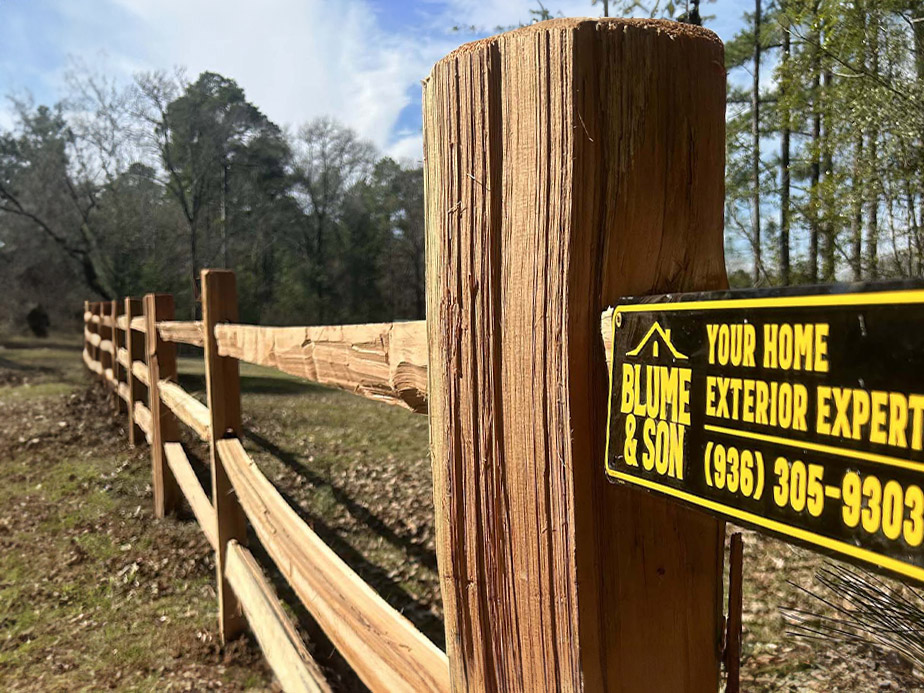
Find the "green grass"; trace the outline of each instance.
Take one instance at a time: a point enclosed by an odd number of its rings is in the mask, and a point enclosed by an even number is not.
[[[106,399],[82,366],[79,339],[53,338],[49,341],[0,339],[0,425],[0,691],[95,691],[106,689],[157,691],[170,687],[178,689],[268,690],[269,678],[256,647],[243,640],[225,652],[218,646],[214,570],[210,548],[194,523],[172,519],[156,521],[151,514],[149,450],[129,450],[122,429],[113,422]]]

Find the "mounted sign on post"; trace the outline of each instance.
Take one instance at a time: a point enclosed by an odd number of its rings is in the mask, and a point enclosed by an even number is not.
[[[851,294],[843,287],[811,295],[774,291],[730,292],[651,297],[617,306],[613,312],[614,348],[611,370],[610,411],[606,469],[608,478],[672,497],[732,520],[851,561],[861,562],[908,579],[924,580],[924,289],[876,289]]]

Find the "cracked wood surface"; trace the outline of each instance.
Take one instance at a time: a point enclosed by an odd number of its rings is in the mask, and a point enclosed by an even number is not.
[[[725,80],[722,43],[708,30],[656,20],[552,20],[463,46],[436,64],[424,85],[424,161],[426,191],[430,422],[438,555],[453,686],[457,693],[712,691],[717,690],[723,523],[638,490],[608,484],[603,475],[607,382],[600,313],[621,296],[725,287],[722,245]]]
[[[426,412],[427,368],[426,326],[423,321],[410,322],[316,327],[286,327],[282,328],[221,324],[215,328],[219,354],[270,367],[322,384],[341,388],[372,399],[402,406],[416,412]]]

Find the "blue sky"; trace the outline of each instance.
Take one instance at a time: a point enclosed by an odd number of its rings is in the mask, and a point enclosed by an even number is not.
[[[293,128],[316,117],[328,114],[347,124],[395,158],[420,159],[420,83],[434,62],[461,43],[492,33],[496,27],[528,21],[534,0],[220,0],[0,0],[0,95],[31,93],[37,102],[52,103],[64,95],[66,71],[77,61],[128,82],[136,72],[184,66],[190,78],[207,69],[238,80],[252,101],[279,124]],[[754,4],[748,0],[719,0],[705,7],[705,13],[717,16],[708,26],[726,40],[740,27],[742,14]],[[590,0],[545,0],[546,7],[565,16],[600,16],[601,5],[592,6]],[[0,129],[11,125],[10,113],[5,102],[0,105]],[[473,26],[483,30],[476,33],[453,31],[453,26]]]

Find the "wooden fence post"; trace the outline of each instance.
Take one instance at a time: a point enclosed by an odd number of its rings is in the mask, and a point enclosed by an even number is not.
[[[662,20],[566,20],[540,23],[463,47],[438,62],[424,85],[424,142],[427,236],[427,323],[429,342],[429,404],[438,558],[454,693],[613,692],[705,692],[718,690],[724,525],[717,520],[640,491],[607,483],[604,473],[608,378],[600,330],[601,311],[624,295],[726,287],[722,241],[725,83],[722,43],[712,32]]]
[[[91,326],[90,331],[98,337],[102,337],[101,323],[102,309],[102,302],[94,302],[91,306],[91,311],[97,322],[91,322]],[[105,361],[104,354],[99,342],[93,348],[93,352],[94,360],[100,364],[101,369],[98,375],[101,382],[105,384],[106,380],[105,369]]]
[[[134,413],[134,405],[135,401],[149,402],[145,392],[145,385],[134,375],[133,366],[135,361],[145,362],[145,352],[144,335],[131,327],[131,319],[143,316],[143,303],[142,299],[125,298],[124,305],[124,311],[128,328],[125,333],[125,347],[128,353],[128,366],[126,376],[129,390],[128,415],[128,434],[130,446],[134,447],[144,440],[144,433],[135,422]]]
[[[124,310],[124,302],[115,299],[111,303],[111,308],[110,312],[112,320],[111,338],[113,347],[112,362],[113,374],[115,382],[113,397],[116,416],[125,413],[125,403],[119,391],[119,383],[123,382],[122,371],[122,367],[119,361],[119,350],[124,344],[124,337],[123,332],[119,326],[118,319]]]
[[[84,351],[87,352],[88,356],[91,354],[90,350],[90,346],[86,334],[87,330],[89,330],[91,323],[88,319],[88,314],[91,309],[91,305],[89,301],[84,301],[84,319],[83,321],[85,329],[84,333],[83,344]]]
[[[246,624],[240,605],[225,575],[226,554],[228,542],[234,539],[243,545],[247,545],[246,519],[216,448],[216,441],[226,438],[240,437],[241,431],[241,414],[239,368],[237,359],[218,355],[215,326],[224,322],[237,322],[238,312],[235,274],[230,270],[203,270],[201,275],[203,330],[208,406],[210,411],[212,496],[216,516],[217,538],[216,564],[219,605],[219,622],[222,642],[226,642],[242,632]]]
[[[149,379],[149,406],[151,414],[151,440],[152,476],[155,516],[161,518],[175,510],[181,496],[181,491],[167,464],[164,443],[179,441],[179,426],[174,414],[161,400],[159,393],[159,381],[176,379],[176,345],[161,339],[156,328],[157,321],[173,320],[174,314],[174,298],[168,294],[147,294],[144,299],[144,311],[146,331],[146,351]]]

